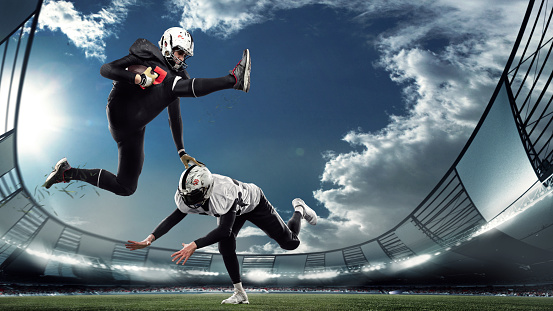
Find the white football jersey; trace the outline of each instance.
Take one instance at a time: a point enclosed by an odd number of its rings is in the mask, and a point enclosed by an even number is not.
[[[180,211],[187,214],[199,214],[215,216],[217,217],[226,214],[232,207],[236,199],[239,199],[236,210],[238,215],[250,212],[259,204],[262,192],[260,188],[254,184],[250,183],[244,183],[223,175],[216,174],[212,174],[214,180],[213,189],[210,197],[207,211],[202,207],[195,209],[191,208],[184,203],[184,201],[179,194],[178,189],[175,195],[175,203]]]

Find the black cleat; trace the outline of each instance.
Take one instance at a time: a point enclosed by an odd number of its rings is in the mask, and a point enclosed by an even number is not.
[[[239,90],[241,90],[247,93],[249,91],[250,87],[251,60],[249,50],[245,49],[243,53],[243,56],[241,60],[234,69],[229,71],[230,74],[234,76],[237,81],[233,88]]]
[[[54,184],[62,182],[66,182],[64,179],[64,172],[71,168],[66,158],[61,158],[63,159],[59,160],[55,166],[54,170],[50,173],[45,182],[42,186],[48,189]]]

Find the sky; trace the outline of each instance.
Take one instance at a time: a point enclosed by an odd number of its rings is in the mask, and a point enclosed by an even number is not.
[[[521,24],[528,2],[511,0],[483,1],[336,0],[318,1],[171,0],[157,1],[101,0],[92,2],[44,0],[24,87],[19,121],[18,154],[26,187],[47,210],[72,226],[119,240],[142,240],[176,207],[173,198],[183,166],[178,157],[164,111],[146,127],[145,162],[136,194],[123,198],[84,183],[58,184],[47,191],[40,187],[56,162],[65,156],[73,167],[101,168],[117,172],[117,148],[107,128],[105,107],[112,83],[98,74],[102,64],[125,56],[135,39],[145,38],[156,44],[165,29],[178,25],[190,31],[195,41],[194,56],[186,61],[191,77],[221,77],[240,60],[243,49],[249,48],[252,56],[251,92],[224,90],[199,98],[181,98],[185,149],[214,172],[259,185],[285,221],[293,214],[291,201],[299,196],[320,215],[316,227],[303,222],[298,253],[336,249],[374,239],[406,218],[434,187],[456,159],[483,113],[504,67]],[[214,217],[190,215],[153,245],[175,249],[206,234],[217,225]],[[268,253],[287,253],[250,223],[240,233],[237,245],[239,252]],[[217,251],[212,246],[204,251]]]

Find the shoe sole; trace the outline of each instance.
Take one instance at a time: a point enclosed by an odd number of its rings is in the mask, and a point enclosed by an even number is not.
[[[309,207],[304,205],[304,207],[306,210],[310,210],[315,216],[310,220],[306,219],[304,215],[304,217],[308,223],[312,225],[316,225],[317,223],[317,219],[318,217],[314,211]],[[306,214],[310,214],[308,213],[306,212]]]
[[[250,56],[249,49],[245,49],[244,53],[246,57],[246,62],[244,74],[244,92],[249,92],[250,86],[250,82],[251,64],[251,60]]]

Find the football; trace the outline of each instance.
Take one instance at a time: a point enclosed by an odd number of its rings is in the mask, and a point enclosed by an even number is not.
[[[132,72],[136,74],[141,74],[149,67],[147,67],[143,65],[132,65],[128,67],[127,70],[128,71]]]

